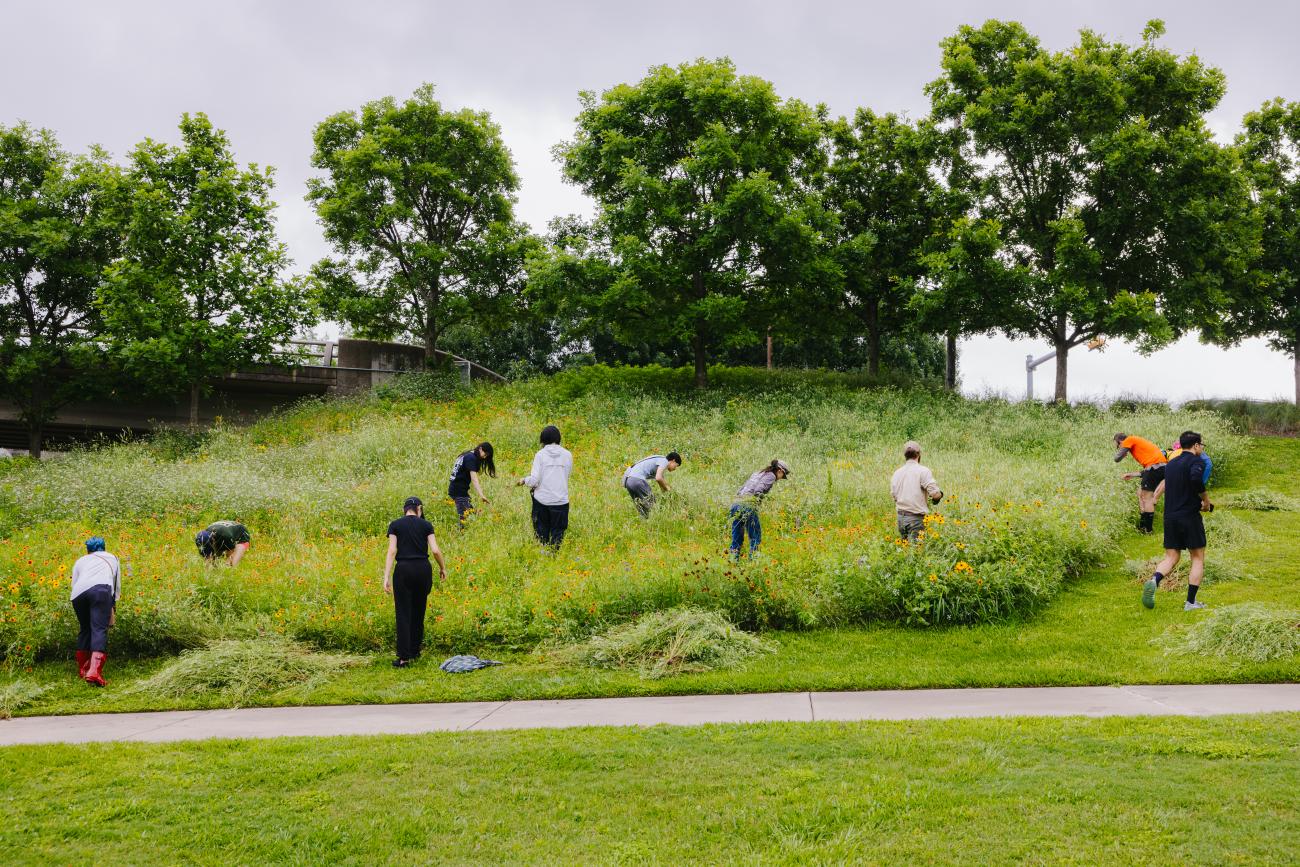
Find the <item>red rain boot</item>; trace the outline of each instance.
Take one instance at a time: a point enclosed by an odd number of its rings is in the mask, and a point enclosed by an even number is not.
[[[78,664],[78,675],[81,679],[85,679],[91,658],[91,651],[76,650],[76,660]]]
[[[92,652],[89,667],[85,676],[85,680],[90,684],[101,687],[105,686],[105,681],[102,675],[103,666],[106,658],[106,654],[101,652]]]

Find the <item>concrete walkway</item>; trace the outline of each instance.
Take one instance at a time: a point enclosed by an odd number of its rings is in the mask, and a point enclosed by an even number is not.
[[[30,717],[0,721],[0,745],[121,741],[165,742],[217,738],[399,734],[452,731],[604,726],[689,725],[727,723],[934,719],[966,717],[1063,716],[1207,715],[1287,711],[1300,713],[1300,684],[1248,684],[1240,685],[1198,685],[907,690],[822,693],[787,693],[382,705],[323,706]]]

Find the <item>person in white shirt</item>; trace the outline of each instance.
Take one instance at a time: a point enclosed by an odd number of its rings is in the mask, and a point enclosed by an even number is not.
[[[120,596],[120,562],[116,556],[106,552],[106,543],[102,537],[96,536],[85,541],[87,553],[76,561],[72,573],[71,602],[80,627],[76,645],[76,657],[80,677],[90,684],[101,687],[105,685],[103,669],[106,658],[108,629],[115,624],[115,605]]]
[[[534,533],[541,544],[553,550],[559,548],[567,530],[569,517],[568,481],[573,469],[573,455],[560,445],[561,433],[555,425],[548,425],[540,432],[541,449],[535,454],[530,474],[518,481],[517,486],[527,486],[531,492],[532,507],[531,514]]]
[[[916,441],[908,441],[904,446],[905,464],[894,472],[891,481],[891,493],[896,505],[898,530],[901,537],[914,542],[924,527],[924,518],[929,512],[929,503],[939,503],[943,495],[931,470],[920,463],[921,447]]]

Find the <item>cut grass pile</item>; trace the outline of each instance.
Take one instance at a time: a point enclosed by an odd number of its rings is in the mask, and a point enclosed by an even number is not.
[[[450,733],[428,735],[0,748],[0,863],[294,864],[695,864],[1293,864],[1300,847],[1300,714],[1208,718],[1002,719],[854,723],[817,723]]]
[[[363,663],[367,659],[358,656],[320,653],[298,643],[274,636],[252,639],[215,640],[203,648],[184,652],[176,660],[151,676],[132,685],[130,692],[176,697],[218,694],[235,706],[250,697],[294,687],[308,690],[346,668]]]
[[[561,649],[556,655],[595,668],[633,670],[647,678],[656,679],[672,675],[738,668],[757,656],[776,651],[774,645],[738,628],[717,612],[688,607],[660,612],[652,612],[629,624],[618,626],[581,644]]]
[[[1201,586],[1209,586],[1231,581],[1251,580],[1255,578],[1244,570],[1237,559],[1226,556],[1224,552],[1215,551],[1219,559],[1208,556]],[[1151,577],[1162,556],[1154,556],[1144,559],[1137,558],[1126,560],[1124,564],[1125,571],[1130,574],[1133,583],[1140,585]],[[1160,591],[1174,591],[1186,587],[1190,566],[1190,558],[1184,555],[1171,573],[1165,576],[1160,585]]]
[[[1300,511],[1300,500],[1277,491],[1262,489],[1252,489],[1231,494],[1218,500],[1216,506],[1230,509],[1267,512],[1274,511]]]
[[[22,678],[18,678],[0,686],[0,720],[10,719],[14,713],[38,699],[52,687],[48,685],[42,685]]]
[[[1264,662],[1300,654],[1300,611],[1251,603],[1241,603],[1214,610],[1209,616],[1189,627],[1171,629],[1157,640],[1171,654],[1189,653],[1250,662]]]

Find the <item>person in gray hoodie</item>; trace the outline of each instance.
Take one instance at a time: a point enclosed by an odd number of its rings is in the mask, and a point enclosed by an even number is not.
[[[573,469],[572,454],[560,445],[562,435],[556,426],[548,425],[540,432],[541,449],[535,454],[530,474],[516,483],[531,490],[532,508],[531,515],[534,532],[541,544],[554,550],[560,547],[568,526],[569,512],[568,481]]]

